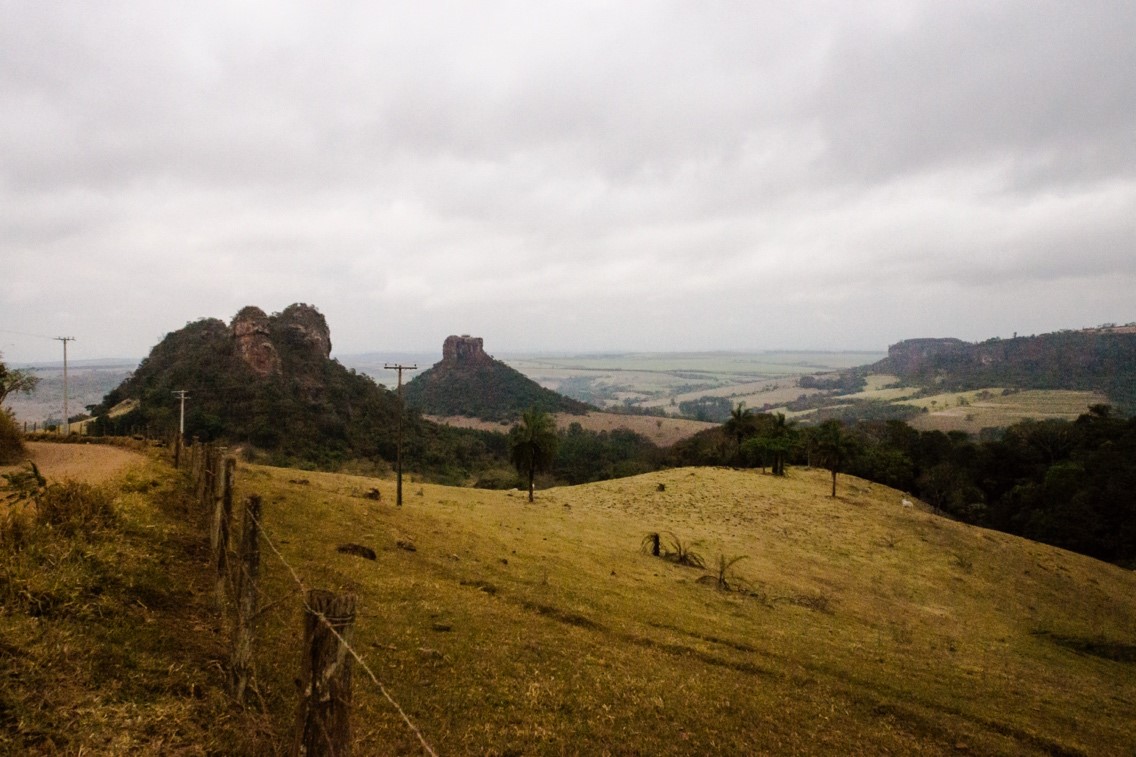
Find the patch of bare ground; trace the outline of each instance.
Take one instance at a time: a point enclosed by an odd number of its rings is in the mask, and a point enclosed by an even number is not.
[[[624,429],[638,433],[660,447],[666,447],[706,429],[714,427],[718,424],[687,419],[598,412],[592,412],[585,415],[562,413],[555,416],[558,429],[567,429],[572,423],[579,423],[583,429],[597,432]],[[507,422],[489,421],[459,416],[444,417],[426,416],[430,421],[459,428],[507,432],[512,424]]]
[[[29,459],[36,464],[43,476],[53,483],[67,480],[92,484],[102,484],[134,467],[141,465],[147,459],[139,452],[105,444],[81,444],[38,442],[29,442],[25,445],[29,453]],[[12,466],[0,466],[0,475],[21,468],[21,464]]]

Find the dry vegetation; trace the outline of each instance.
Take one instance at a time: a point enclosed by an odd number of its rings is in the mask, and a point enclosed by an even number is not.
[[[901,504],[898,492],[842,477],[840,498],[830,499],[826,472],[791,468],[787,479],[722,469],[678,469],[630,479],[539,492],[534,506],[520,494],[405,483],[405,507],[396,509],[392,481],[242,465],[238,488],[264,495],[267,534],[309,586],[355,590],[361,599],[354,645],[439,753],[847,754],[1117,754],[1129,751],[1136,734],[1131,714],[1136,703],[1136,576],[1116,567],[1002,534],[966,527]],[[170,472],[154,463],[120,478],[114,491],[120,556],[96,542],[86,547],[103,571],[101,594],[83,593],[74,608],[34,618],[11,610],[4,615],[3,737],[42,752],[266,753],[286,744],[295,702],[300,620],[294,578],[265,548],[263,594],[273,607],[264,616],[256,664],[265,713],[235,713],[221,695],[219,624],[207,608],[202,534],[177,509]],[[416,739],[365,675],[354,681],[357,754],[421,753]],[[639,548],[649,532],[671,533],[705,558],[707,572],[648,555]],[[346,541],[374,548],[376,562],[335,550]],[[717,568],[744,554],[729,570],[730,591],[717,590]],[[364,496],[379,488],[381,502]]]

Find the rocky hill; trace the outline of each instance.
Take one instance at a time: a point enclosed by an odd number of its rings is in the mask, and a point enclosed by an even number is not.
[[[1116,405],[1129,409],[1136,407],[1136,333],[1131,329],[1121,327],[1067,331],[1008,339],[993,339],[978,343],[969,343],[956,339],[910,339],[890,346],[887,358],[869,367],[872,372],[892,373],[911,383],[940,386],[952,390],[999,386],[1026,389],[1102,390]]]
[[[450,335],[444,342],[442,360],[410,381],[405,388],[405,397],[408,405],[430,415],[470,417],[493,421],[513,420],[530,407],[536,406],[547,412],[565,412],[582,414],[592,409],[584,403],[565,397],[545,388],[484,352],[482,337]]]
[[[227,324],[215,318],[201,319],[165,336],[129,378],[108,394],[97,409],[101,430],[147,429],[152,434],[173,433],[178,427],[179,406],[174,391],[187,390],[185,428],[187,436],[253,446],[286,459],[328,464],[347,458],[395,458],[395,440],[398,412],[397,397],[365,376],[349,370],[330,358],[331,340],[325,317],[311,305],[294,304],[270,316],[258,307],[245,307]],[[438,431],[432,424],[410,418],[408,436],[414,445]],[[108,411],[127,400],[137,400],[136,409],[112,419]]]

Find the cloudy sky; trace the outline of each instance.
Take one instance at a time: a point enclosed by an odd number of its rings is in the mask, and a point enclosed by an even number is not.
[[[166,333],[204,316],[228,320],[245,304],[277,312],[295,301],[315,304],[329,320],[335,352],[438,350],[448,333],[480,334],[493,354],[530,350],[879,349],[909,336],[955,336],[972,340],[1136,320],[1136,4],[1128,0],[736,2],[205,2],[0,0],[0,351],[9,362],[57,358],[61,347],[47,336],[75,336],[72,357],[141,357]]]

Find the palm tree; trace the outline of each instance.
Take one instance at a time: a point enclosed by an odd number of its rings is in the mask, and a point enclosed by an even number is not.
[[[793,438],[795,434],[793,421],[787,421],[784,413],[776,413],[772,415],[767,433],[769,438],[768,447],[773,454],[772,473],[781,476],[785,476],[785,458],[793,444]]]
[[[536,471],[548,470],[555,458],[558,445],[558,439],[553,418],[547,414],[534,407],[523,413],[521,423],[510,430],[510,445],[512,461],[518,472],[528,478],[528,500],[531,504],[534,500],[534,482]]]
[[[724,430],[736,440],[736,451],[740,456],[742,444],[746,437],[752,434],[755,429],[755,418],[751,409],[747,409],[744,402],[740,402],[731,412],[730,417],[724,424]]]
[[[824,422],[816,429],[814,437],[815,452],[821,465],[831,471],[832,479],[832,488],[831,497],[836,498],[836,483],[838,471],[849,462],[855,450],[854,439],[844,431],[843,425],[839,420],[831,419]]]

